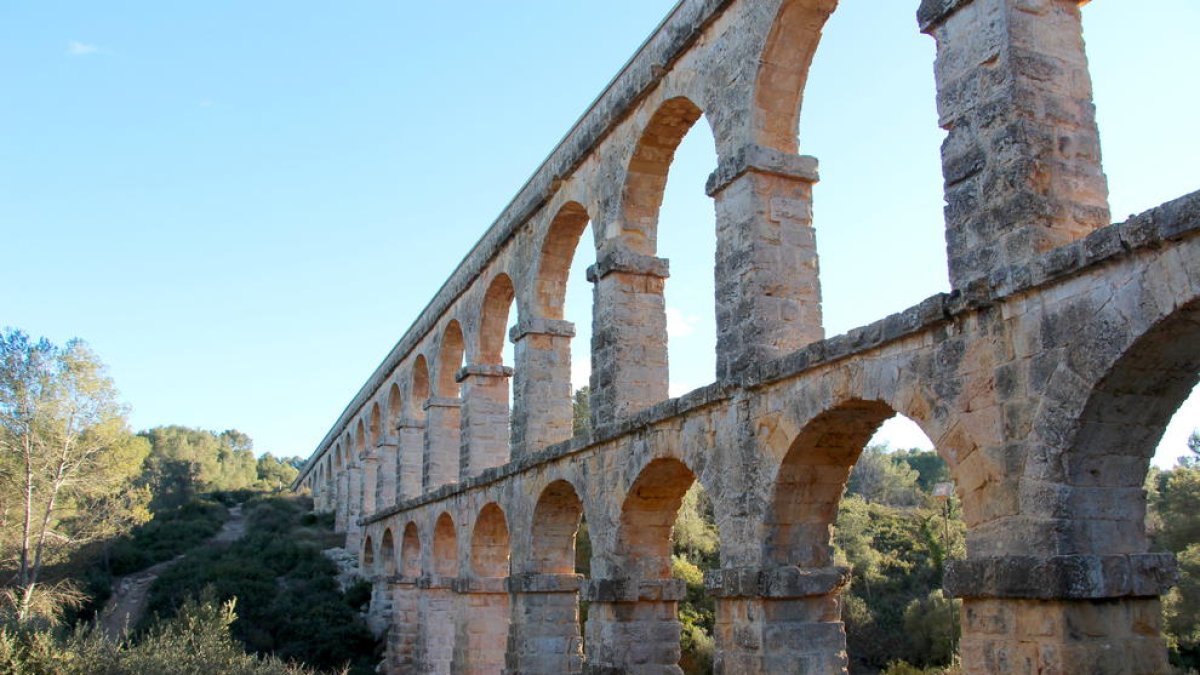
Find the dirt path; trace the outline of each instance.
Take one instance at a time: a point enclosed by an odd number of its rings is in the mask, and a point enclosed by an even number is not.
[[[140,620],[145,608],[150,587],[162,573],[183,558],[187,554],[182,554],[170,560],[159,563],[139,572],[116,579],[113,583],[113,593],[98,617],[99,625],[108,639],[115,642],[119,640]],[[240,539],[245,534],[245,523],[240,504],[229,509],[229,518],[218,533],[205,542],[204,546],[224,545]]]

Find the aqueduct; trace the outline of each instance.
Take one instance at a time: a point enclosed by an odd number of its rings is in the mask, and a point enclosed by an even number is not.
[[[923,0],[918,27],[935,39],[938,122],[948,132],[942,150],[950,292],[835,338],[823,335],[812,205],[817,160],[800,155],[796,134],[807,69],[835,0],[682,0],[558,146],[471,251],[330,429],[297,480],[336,521],[375,587],[372,615],[388,626],[387,673],[678,673],[680,583],[670,578],[669,532],[684,492],[698,480],[713,500],[721,541],[721,566],[705,579],[717,606],[716,669],[721,673],[845,672],[847,661],[838,597],[847,575],[831,561],[830,529],[850,468],[877,426],[897,412],[915,420],[950,466],[967,524],[967,558],[948,567],[945,588],[962,599],[962,660],[968,673],[1152,673],[1167,668],[1158,601],[1175,577],[1171,556],[1148,552],[1142,485],[1157,439],[1200,373],[1200,192],[1111,225],[1077,2],[1073,0]],[[669,399],[663,287],[669,262],[656,256],[657,214],[675,148],[686,131],[701,120],[712,128],[719,162],[706,187],[716,212],[717,371],[712,385]],[[578,246],[594,246],[591,432],[573,435],[569,370],[574,326],[563,320],[563,288]],[[585,516],[592,543],[590,578],[575,574],[575,534]],[[590,601],[584,636],[577,621],[579,599]],[[504,339],[514,342],[515,364],[502,364]],[[579,241],[590,221],[595,240]]]

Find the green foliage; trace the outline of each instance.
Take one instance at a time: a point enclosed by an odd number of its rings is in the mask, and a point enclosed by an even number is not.
[[[711,501],[699,482],[695,482],[684,495],[672,532],[672,539],[675,551],[703,569],[712,569],[719,566],[719,548],[720,538],[715,523],[715,518]]]
[[[151,589],[147,609],[161,616],[173,616],[186,601],[209,587],[220,601],[236,597],[243,612],[231,627],[232,635],[253,651],[301,661],[321,668],[336,668],[350,662],[353,672],[371,673],[376,662],[374,641],[360,617],[335,583],[336,566],[319,552],[330,545],[330,532],[319,526],[304,525],[307,503],[297,498],[258,496],[243,504],[247,525],[246,536],[224,549],[208,549],[193,553],[165,572]]]
[[[1147,520],[1154,527],[1150,530],[1158,546],[1176,554],[1179,570],[1179,582],[1163,599],[1164,630],[1173,664],[1185,668],[1200,669],[1200,463],[1184,457],[1175,468],[1152,475],[1154,489],[1148,490],[1149,504]],[[1200,445],[1200,438],[1194,432],[1189,441],[1189,448],[1195,452]]]
[[[1200,465],[1183,465],[1162,473],[1157,509],[1160,519],[1159,543],[1171,552],[1179,552],[1192,543],[1200,543]]]
[[[591,427],[590,412],[590,386],[585,386],[575,392],[572,399],[573,417],[573,435],[577,437],[587,435],[590,431]]]
[[[217,673],[233,675],[303,675],[316,672],[272,657],[262,658],[246,654],[230,635],[230,627],[236,620],[233,601],[217,604],[210,595],[198,601],[190,600],[183,604],[174,619],[153,625],[137,642],[110,643],[95,629],[81,628],[62,638],[47,630],[0,629],[0,672],[24,675],[209,675]]]
[[[1194,543],[1177,554],[1180,576],[1179,582],[1163,599],[1165,626],[1173,657],[1177,665],[1200,669],[1200,543]]]
[[[252,443],[248,436],[235,430],[228,430],[219,434],[209,431],[178,426],[163,426],[144,431],[138,434],[149,441],[151,448],[142,480],[154,493],[154,509],[168,508],[184,503],[199,493],[245,489],[251,487],[259,480],[258,463],[252,451]]]
[[[716,645],[712,636],[715,622],[715,601],[704,592],[704,572],[719,567],[720,540],[711,501],[698,481],[685,493],[672,530],[673,553],[672,560],[672,575],[685,582],[687,590],[686,597],[678,604],[678,614],[681,625],[681,656],[680,666],[687,675],[704,675],[712,672]]]
[[[955,654],[961,630],[959,618],[960,600],[946,597],[941,589],[934,589],[926,597],[912,600],[904,610],[903,623],[906,634],[915,653],[919,654],[922,661],[926,663],[946,664],[950,662]]]
[[[257,459],[257,482],[267,489],[282,490],[288,487],[299,475],[297,467],[285,460],[275,458],[271,453],[266,453]]]
[[[884,446],[869,446],[864,449],[852,470],[847,487],[847,494],[858,496],[869,502],[876,502],[892,506],[917,506],[922,500],[922,493],[918,486],[919,474],[908,462],[898,459]]]
[[[900,657],[919,666],[944,665],[953,651],[946,646],[954,641],[952,623],[942,618],[948,600],[939,599],[943,561],[965,555],[965,528],[952,504],[947,510],[920,508],[900,508],[869,502],[856,495],[847,495],[841,502],[835,535],[836,557],[853,568],[851,586],[843,595],[843,618],[846,628],[848,649],[855,666],[878,670]],[[909,625],[923,632],[910,632]]]
[[[109,554],[109,569],[114,576],[131,574],[191,550],[217,533],[227,518],[227,512],[223,505],[211,500],[196,498],[177,507],[156,513],[153,519],[113,542]]]
[[[704,593],[704,571],[685,557],[678,555],[672,555],[672,577],[685,581],[687,590],[686,597],[678,606],[678,615],[681,626],[681,648],[682,654],[680,666],[687,675],[703,675],[712,673],[715,644],[712,635],[715,619],[715,605],[713,600]]]
[[[892,453],[893,461],[902,462],[918,474],[917,485],[922,491],[928,494],[932,494],[935,484],[951,481],[949,467],[936,451],[912,448],[908,450],[897,450]]]

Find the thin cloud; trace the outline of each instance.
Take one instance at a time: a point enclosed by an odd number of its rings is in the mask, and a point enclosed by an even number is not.
[[[685,315],[679,308],[667,307],[665,309],[668,336],[672,338],[685,337],[695,333],[695,327],[699,321],[699,317],[692,315]]]
[[[66,51],[66,55],[74,57],[81,57],[104,53],[108,51],[99,46],[78,41],[69,41]]]

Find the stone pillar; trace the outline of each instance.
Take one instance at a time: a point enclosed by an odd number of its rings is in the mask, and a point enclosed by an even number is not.
[[[571,341],[575,334],[575,325],[567,321],[547,319],[523,319],[510,330],[510,339],[514,344],[515,369],[513,379],[512,455],[514,459],[536,452],[550,445],[570,439],[573,435],[573,422],[571,380]]]
[[[1166,645],[1161,636],[1161,607],[1159,599],[1176,581],[1175,561],[1170,553],[1148,554],[1029,556],[993,556],[948,562],[944,582],[946,593],[963,599],[961,653],[964,672],[1033,674],[1038,673],[1147,674],[1168,672]]]
[[[618,249],[605,253],[596,264],[588,268],[587,277],[594,285],[591,390],[591,417],[593,430],[614,423],[652,405],[668,398],[668,362],[666,320],[663,291],[669,268],[667,260]]]
[[[677,616],[677,605],[686,595],[686,584],[681,580],[591,579],[584,587],[584,598],[590,602],[586,627],[587,662],[583,672],[591,674],[629,673],[650,675],[683,674],[678,664],[681,657],[680,640],[681,625]]]
[[[509,417],[508,382],[513,373],[513,369],[502,365],[472,365],[463,368],[456,375],[456,381],[462,384],[463,400],[461,419],[460,479],[464,480],[480,474],[484,469],[505,465],[509,458]]]
[[[362,504],[360,514],[364,517],[374,513],[376,509],[376,496],[378,487],[379,459],[372,453],[361,459],[363,485],[361,497]]]
[[[423,404],[426,415],[422,477],[424,490],[428,491],[443,485],[457,483],[459,474],[458,468],[460,449],[461,398],[432,397]]]
[[[497,577],[485,578],[463,577],[456,580],[454,584],[460,610],[457,614],[456,636],[453,661],[451,671],[456,675],[493,675],[502,671],[504,666],[510,614],[508,594],[506,588],[506,579]]]
[[[425,449],[425,421],[411,418],[403,418],[397,422],[398,459],[397,468],[398,499],[402,501],[419,496],[422,492]]]
[[[1101,170],[1099,141],[1077,0],[924,0],[917,15],[922,30],[937,39],[936,77],[939,124],[949,132],[942,146],[947,244],[951,284],[956,289],[1007,266],[1024,264],[1037,254],[1079,238],[1110,222],[1106,179]]]
[[[767,675],[780,672],[813,674],[846,673],[848,668],[845,631],[840,616],[840,593],[849,580],[849,569],[841,567],[806,569],[791,566],[771,569],[739,568],[715,570],[706,575],[706,592],[716,598],[715,640],[717,652],[713,669],[719,674]]]
[[[396,504],[398,500],[398,445],[395,437],[384,435],[375,447],[375,455],[378,459],[378,466],[375,497],[375,505],[377,510],[389,507]]]
[[[347,499],[346,520],[346,550],[358,554],[362,543],[362,527],[357,523],[362,514],[363,472],[357,464],[352,464],[346,469],[347,481],[349,487]]]
[[[420,603],[416,577],[395,576],[389,582],[393,600],[393,610],[386,649],[387,661],[384,672],[405,675],[417,672],[417,643],[420,630],[420,619],[419,615]]]
[[[417,672],[432,675],[449,675],[454,651],[455,635],[455,595],[451,587],[454,579],[435,576],[422,576],[417,583],[419,589],[418,612],[418,631],[416,652]]]
[[[364,569],[363,571],[369,578],[372,584],[372,590],[366,620],[369,629],[376,639],[383,637],[393,619],[393,596],[389,577],[383,574],[376,574],[371,570]]]
[[[717,338],[717,378],[733,377],[752,365],[789,353],[824,338],[815,233],[812,223],[812,186],[817,180],[816,158],[786,154],[758,146],[748,146],[721,163],[709,179],[705,191],[715,199],[717,231],[715,283]]]
[[[584,659],[583,642],[579,629],[579,592],[584,576],[576,574],[529,574],[508,579],[513,602],[504,675],[577,675],[582,673]]]
[[[345,533],[347,530],[347,525],[349,518],[348,496],[349,490],[349,472],[344,468],[336,475],[335,482],[335,493],[333,496],[333,507],[335,515],[335,531],[339,533]]]

